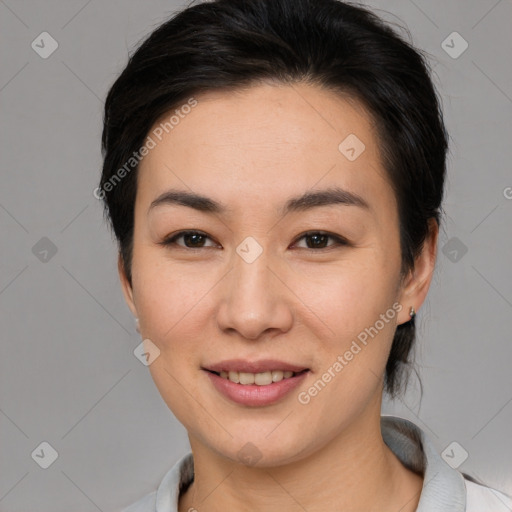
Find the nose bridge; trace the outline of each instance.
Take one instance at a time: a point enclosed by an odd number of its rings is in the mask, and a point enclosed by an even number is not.
[[[234,259],[233,275],[235,282],[235,287],[239,293],[238,300],[241,304],[245,303],[259,305],[254,302],[265,302],[267,305],[270,301],[269,278],[270,276],[268,251],[264,251],[254,259],[246,259],[240,253],[247,249],[247,245],[241,245],[237,251],[237,255]],[[247,254],[250,258],[253,248],[249,248]]]
[[[261,333],[270,328],[286,329],[291,316],[278,285],[278,280],[271,269],[272,264],[269,252],[253,239],[249,237],[237,247],[233,257],[232,271],[228,274],[223,290],[222,304],[218,313],[219,326],[224,329],[233,328],[245,337],[252,339],[257,338]]]

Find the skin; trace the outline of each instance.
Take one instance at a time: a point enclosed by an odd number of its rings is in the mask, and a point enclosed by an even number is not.
[[[161,355],[148,367],[162,398],[188,432],[195,463],[195,481],[179,499],[179,512],[190,510],[289,511],[351,510],[407,512],[416,510],[423,482],[422,477],[405,468],[383,441],[379,426],[385,367],[396,326],[409,320],[410,306],[418,312],[428,292],[435,263],[438,231],[435,222],[412,271],[401,281],[397,203],[381,162],[373,120],[360,104],[313,85],[261,83],[237,92],[210,92],[197,97],[198,105],[144,157],[139,169],[132,266],[133,288],[128,284],[120,257],[119,272],[126,302],[140,322],[141,336],[157,345]],[[302,386],[279,402],[262,408],[237,405],[218,393],[200,367],[229,358],[259,359],[276,358],[311,369]],[[309,388],[350,346],[359,333],[376,322],[397,301],[404,307],[306,406],[298,402],[298,393]],[[371,205],[369,210],[340,203],[282,216],[277,210],[289,197],[335,185],[360,195]],[[171,187],[206,195],[232,208],[230,215],[209,214],[179,205],[162,205],[147,212],[152,200]],[[367,147],[355,161],[349,161],[337,147],[350,134],[355,134]],[[236,247],[248,236],[254,237],[264,251],[250,265],[237,254]],[[196,242],[182,238],[173,246],[158,245],[169,235],[188,228],[202,231],[209,237]],[[303,233],[322,230],[348,239],[349,245],[338,245],[329,238],[319,250]],[[262,458],[253,466],[241,464],[237,452],[249,441],[257,447]]]

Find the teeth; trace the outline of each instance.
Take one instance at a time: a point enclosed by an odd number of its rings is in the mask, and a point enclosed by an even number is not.
[[[243,372],[229,371],[231,372],[221,371],[220,376],[233,382],[245,385],[268,385],[274,382],[278,382],[282,380],[293,376],[295,372],[289,371],[274,370],[255,374]]]
[[[227,374],[226,372],[221,372],[221,376],[225,377],[223,378],[228,378],[233,382],[238,383],[240,382],[239,377],[239,373],[237,372],[231,371]]]

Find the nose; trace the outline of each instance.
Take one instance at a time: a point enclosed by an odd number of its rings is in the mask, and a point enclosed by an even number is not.
[[[235,331],[243,338],[254,340],[287,331],[291,328],[293,320],[292,295],[277,267],[267,256],[266,250],[256,260],[249,263],[235,253],[233,259],[233,267],[223,280],[220,291],[221,297],[217,313],[217,321],[219,328],[226,332]]]

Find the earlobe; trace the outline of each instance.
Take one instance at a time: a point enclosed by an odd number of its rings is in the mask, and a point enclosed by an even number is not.
[[[138,316],[136,308],[133,297],[133,292],[132,287],[128,281],[124,267],[124,265],[121,253],[118,253],[118,271],[122,289],[125,300],[133,315],[136,317]]]

